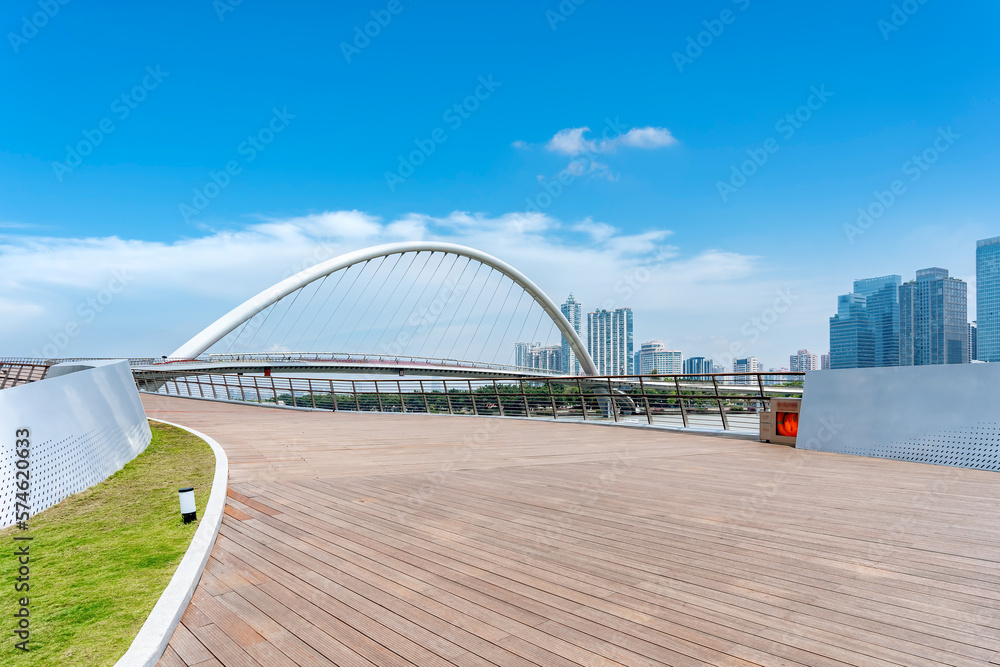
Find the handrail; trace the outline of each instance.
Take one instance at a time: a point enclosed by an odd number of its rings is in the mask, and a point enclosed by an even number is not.
[[[531,418],[535,419],[600,421],[635,425],[644,417],[647,426],[704,429],[757,433],[756,413],[770,406],[771,399],[802,396],[802,387],[776,385],[776,381],[804,377],[804,373],[778,372],[622,376],[534,376],[481,379],[395,379],[375,380],[303,378],[177,370],[135,369],[133,373],[140,391],[145,393],[242,402],[304,409],[361,412],[394,412]]]

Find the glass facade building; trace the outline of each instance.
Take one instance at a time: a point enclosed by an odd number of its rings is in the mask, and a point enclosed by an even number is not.
[[[571,292],[566,302],[561,305],[561,312],[569,322],[574,331],[582,338],[582,305],[576,301]],[[564,374],[573,375],[581,375],[581,370],[580,363],[572,349],[567,339],[563,335],[561,345],[561,367]]]
[[[837,314],[830,318],[830,369],[863,368],[872,367],[875,363],[875,350],[874,333],[867,311],[866,296],[853,293],[839,296]]]
[[[988,362],[1000,362],[1000,236],[977,241],[976,253],[976,290],[977,302],[976,359]]]
[[[899,345],[900,341],[900,318],[899,289],[903,280],[899,274],[854,281],[853,293],[865,296],[868,320],[872,330],[872,339],[874,347],[872,365],[878,367],[888,367],[900,365]]]
[[[714,372],[714,365],[712,359],[701,357],[692,357],[687,359],[683,360],[683,372],[686,374],[709,374]]]
[[[934,267],[917,271],[916,279],[900,286],[900,365],[960,364],[969,362],[969,335],[967,313],[967,286],[964,281],[951,277],[946,269]]]

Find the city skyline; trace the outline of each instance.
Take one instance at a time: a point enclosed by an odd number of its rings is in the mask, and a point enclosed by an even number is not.
[[[84,12],[62,11],[30,37],[7,42],[3,82],[21,93],[0,111],[8,131],[1,156],[0,319],[16,324],[0,332],[0,345],[7,354],[27,356],[70,326],[75,333],[58,349],[67,356],[159,355],[245,299],[307,264],[378,243],[418,239],[453,241],[483,249],[529,274],[549,295],[584,294],[591,308],[630,305],[641,316],[635,336],[723,360],[754,354],[776,368],[796,349],[826,350],[831,305],[852,279],[944,266],[969,285],[969,308],[975,309],[975,240],[994,236],[1000,205],[994,198],[998,70],[989,45],[1000,8],[986,3],[948,8],[926,4],[901,28],[886,35],[878,26],[891,11],[858,1],[786,11],[783,7],[737,3],[736,20],[690,63],[676,58],[718,13],[703,6],[584,6],[553,25],[543,7],[469,7],[467,19],[495,31],[455,31],[460,19],[447,8],[408,6],[358,53],[343,52],[372,9],[349,6],[310,7],[307,22],[296,12],[242,3],[220,17],[210,4],[181,1],[168,7],[103,5]],[[12,5],[7,31],[18,36],[38,4]],[[244,35],[272,33],[275,49],[248,50]],[[780,294],[792,303],[773,323],[759,325]],[[198,52],[170,37],[189,32]],[[522,46],[516,54],[503,47],[511,38]],[[816,26],[805,40],[800,25]],[[301,75],[294,86],[284,72]]]

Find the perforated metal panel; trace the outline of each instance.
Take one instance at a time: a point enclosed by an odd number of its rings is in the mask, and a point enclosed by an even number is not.
[[[107,478],[144,450],[152,436],[126,361],[112,363],[58,377],[54,377],[0,392],[0,440],[3,444],[0,460],[0,526],[6,527],[15,523],[15,505],[17,489],[15,431],[22,428],[29,430],[30,515],[35,514]]]
[[[994,471],[1000,471],[1000,364],[950,365],[816,371],[807,373],[797,444],[800,448]]]
[[[980,422],[975,425],[953,429],[936,434],[862,447],[853,447],[846,445],[838,450],[843,453],[987,470],[1000,471],[1000,422]]]

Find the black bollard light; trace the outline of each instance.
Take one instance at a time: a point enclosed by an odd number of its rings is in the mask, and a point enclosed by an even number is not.
[[[196,506],[193,487],[179,489],[179,498],[181,515],[184,523],[187,524],[197,520],[196,510]]]

